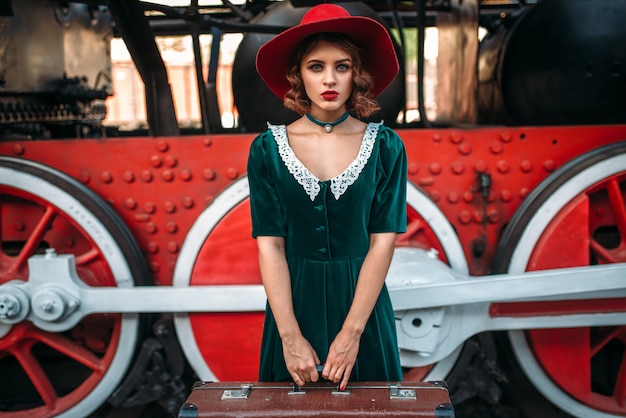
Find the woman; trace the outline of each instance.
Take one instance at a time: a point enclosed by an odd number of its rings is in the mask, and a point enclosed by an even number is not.
[[[384,282],[393,252],[396,233],[404,232],[406,227],[406,155],[401,139],[381,123],[365,123],[350,114],[363,118],[379,109],[374,99],[392,80],[398,72],[398,63],[388,31],[375,20],[351,15],[339,5],[323,4],[309,9],[299,25],[280,33],[261,48],[257,56],[257,70],[270,89],[284,100],[285,105],[304,116],[287,126],[268,125],[268,130],[257,137],[251,145],[248,166],[253,234],[257,241],[261,274],[268,300],[261,352],[260,381],[292,380],[299,385],[319,380],[319,369],[323,378],[338,383],[342,391],[349,381],[402,380],[393,309]]]

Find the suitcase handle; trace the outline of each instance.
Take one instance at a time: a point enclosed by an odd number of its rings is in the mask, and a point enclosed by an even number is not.
[[[294,382],[293,383],[293,387],[292,391],[289,392],[289,395],[305,394],[306,392],[299,386]],[[346,389],[342,390],[340,384],[338,384],[336,390],[332,391],[332,394],[335,395],[349,394],[351,392],[344,390]],[[320,365],[316,365],[316,371],[319,373],[323,372],[324,364],[318,364]]]
[[[293,389],[287,393],[290,395],[297,395],[306,394],[306,391],[302,389],[302,387],[294,383],[293,384]],[[334,395],[348,395],[351,393],[350,392],[346,390],[342,390],[339,384],[338,384],[336,388],[336,389],[331,392]]]

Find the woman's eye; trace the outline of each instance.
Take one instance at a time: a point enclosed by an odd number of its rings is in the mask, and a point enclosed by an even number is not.
[[[320,71],[322,70],[322,66],[319,64],[315,64],[310,67],[310,69],[313,71]]]
[[[341,64],[337,66],[337,70],[343,72],[347,71],[349,70],[349,66],[345,64]]]

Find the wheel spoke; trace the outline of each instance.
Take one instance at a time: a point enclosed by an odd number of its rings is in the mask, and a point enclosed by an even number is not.
[[[591,342],[591,357],[593,357],[612,340],[616,338],[621,332],[620,328],[608,327],[604,327],[599,330],[593,338]]]
[[[102,372],[102,363],[100,359],[87,349],[73,341],[63,337],[58,334],[54,334],[46,332],[41,332],[35,331],[33,337],[34,338],[43,343],[92,370],[98,372]]]
[[[29,257],[34,254],[38,245],[42,240],[56,215],[56,210],[51,206],[47,206],[45,211],[35,228],[33,232],[29,237],[19,254],[14,265],[10,267],[8,273],[12,274],[16,273],[26,266],[26,264]]]
[[[36,389],[43,401],[49,409],[54,410],[58,399],[55,389],[37,360],[32,354],[30,350],[33,344],[28,344],[28,349],[16,350],[14,353],[16,358]]]
[[[93,249],[93,248],[88,251],[82,254],[75,257],[75,264],[78,266],[84,266],[101,256],[101,252],[96,249]]]
[[[594,252],[598,259],[604,260],[605,263],[614,263],[621,262],[621,260],[617,258],[608,251],[600,244],[595,240],[590,238],[590,246],[592,251]]]
[[[620,188],[618,180],[615,178],[611,178],[607,183],[607,189],[610,202],[611,206],[613,210],[619,232],[623,242],[626,235],[626,207]]]
[[[425,226],[424,222],[420,219],[414,219],[407,224],[406,232],[399,235],[395,245],[400,246],[411,246],[411,240],[417,237],[419,233],[423,231]]]

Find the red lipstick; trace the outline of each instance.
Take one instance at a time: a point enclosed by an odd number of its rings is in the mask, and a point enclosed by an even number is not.
[[[335,91],[329,90],[324,92],[321,95],[324,100],[326,100],[331,101],[336,99],[339,95],[339,93]]]

